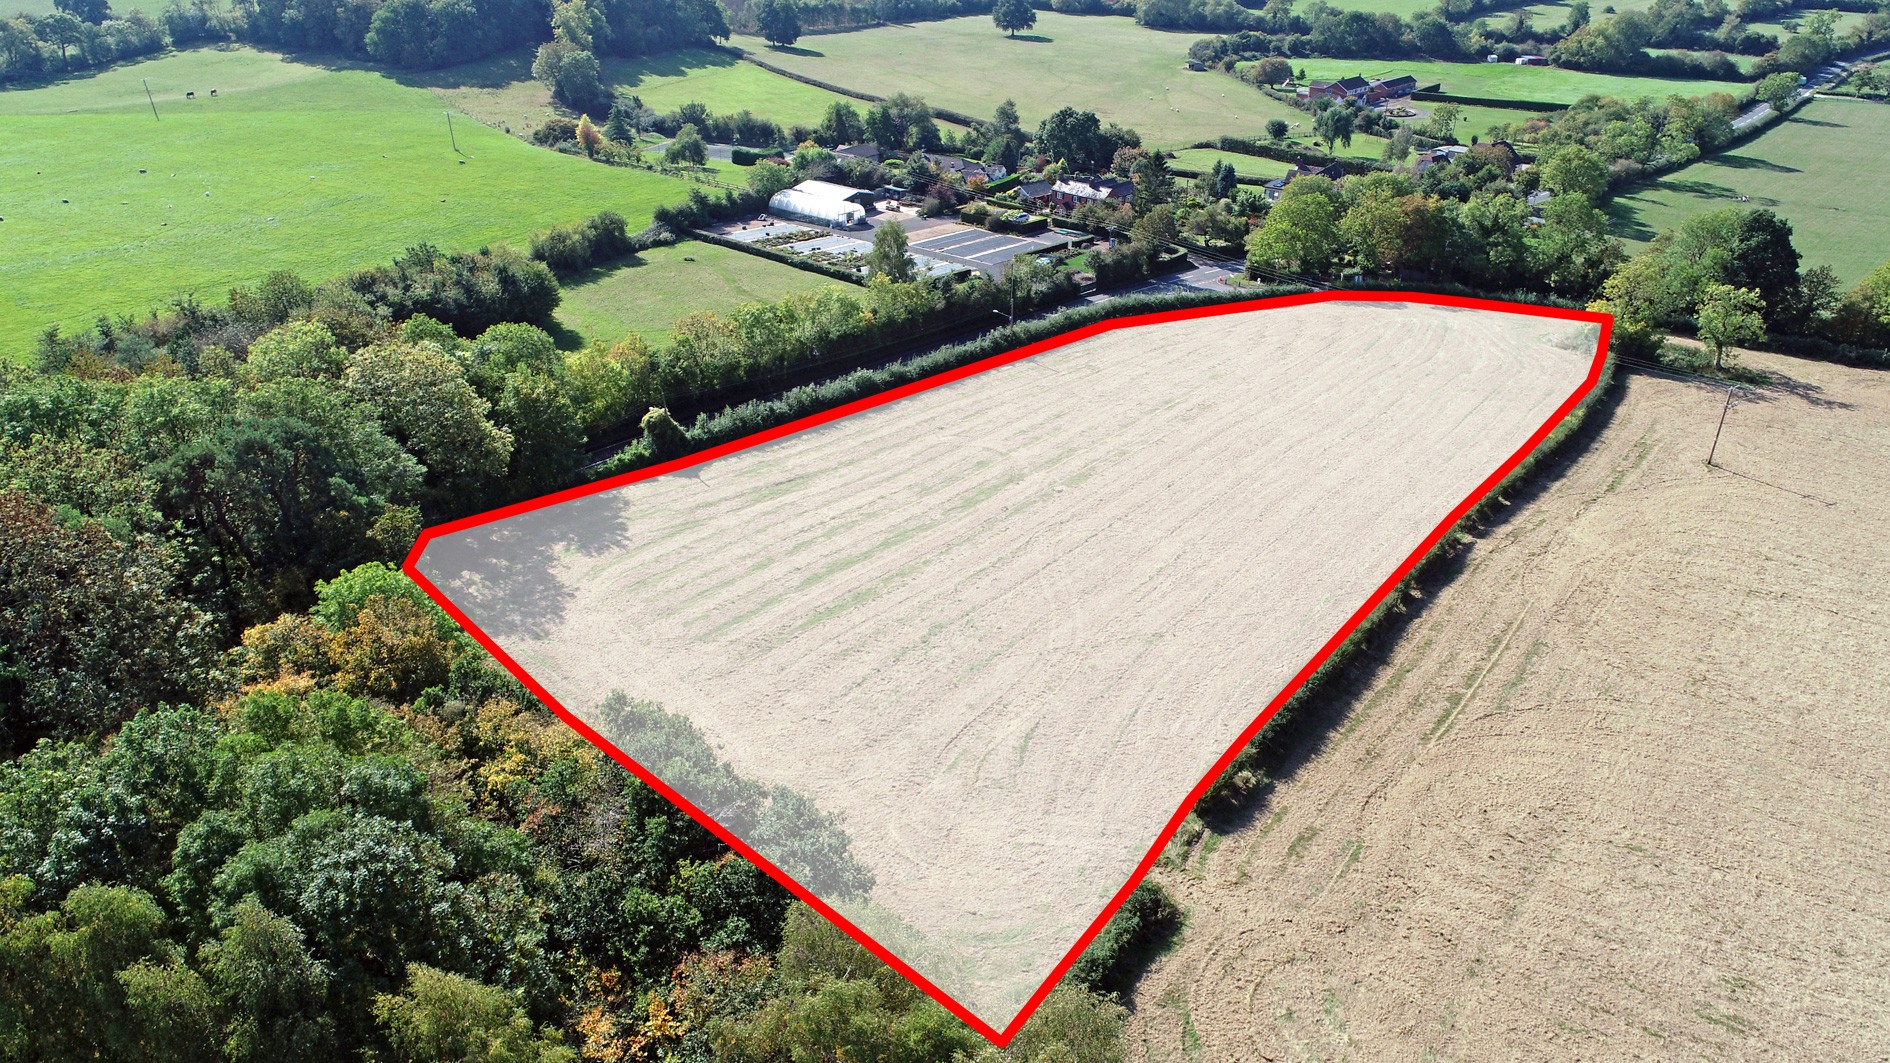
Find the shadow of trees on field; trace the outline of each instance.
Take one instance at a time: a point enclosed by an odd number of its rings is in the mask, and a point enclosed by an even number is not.
[[[1733,154],[1724,154],[1712,158],[1714,164],[1735,169],[1755,169],[1781,173],[1801,173],[1801,169],[1752,156]]]
[[[628,546],[623,519],[629,502],[620,490],[611,490],[449,534],[431,541],[419,560],[418,568],[486,633],[503,645],[508,638],[544,638],[563,622],[577,591],[558,576],[557,565],[569,554],[593,558]]]
[[[405,86],[432,89],[476,88],[483,89],[499,89],[518,82],[531,80],[532,49],[520,48],[510,50],[458,65],[433,70],[415,71],[394,70],[363,63],[349,67],[380,73]],[[346,61],[327,57],[327,65],[339,67]]]
[[[706,71],[730,69],[739,65],[743,60],[722,51],[703,49],[681,49],[647,56],[632,58],[607,58],[602,61],[602,79],[605,85],[619,90],[634,90],[647,78],[681,78]]]

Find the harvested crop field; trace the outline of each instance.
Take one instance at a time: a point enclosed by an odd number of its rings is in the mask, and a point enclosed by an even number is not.
[[[1890,1059],[1890,804],[1890,539],[1890,374],[1748,354],[1782,381],[1729,413],[1714,469],[1704,465],[1725,391],[1667,378],[1632,375],[1592,411],[1574,447],[1424,588],[1426,604],[1308,709],[1271,792],[1155,876],[1191,914],[1180,943],[1145,976],[1135,993],[1131,1059]]]
[[[1591,377],[1599,329],[1589,321],[1416,303],[1337,299],[1111,329],[697,465],[430,538],[416,568],[565,707],[871,934],[990,1028],[1005,1028],[1147,857],[1189,792],[1277,694],[1499,467],[1528,447]],[[744,779],[797,794],[847,833],[851,850],[840,856],[824,821],[762,813],[712,763],[717,756]],[[615,690],[685,718],[707,743],[693,748],[644,715],[633,728],[605,700]],[[850,859],[872,876],[870,890],[846,870]]]

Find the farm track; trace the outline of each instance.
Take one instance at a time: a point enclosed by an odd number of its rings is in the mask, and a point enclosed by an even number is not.
[[[1882,652],[1890,621],[1890,375],[1755,353],[1746,357],[1781,379],[1731,412],[1715,469],[1703,464],[1724,391],[1644,374],[1626,377],[1568,453],[1424,589],[1424,606],[1312,706],[1271,792],[1156,877],[1190,913],[1181,941],[1140,982],[1130,1036],[1135,1060],[1638,1058],[1884,1058],[1890,1054],[1890,858],[1881,842],[1890,823],[1890,659]]]

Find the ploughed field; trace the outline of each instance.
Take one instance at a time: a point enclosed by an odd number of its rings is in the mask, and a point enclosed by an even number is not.
[[[561,703],[712,814],[736,817],[699,763],[641,750],[605,701],[616,690],[686,718],[740,776],[797,793],[838,822],[876,884],[861,896],[802,880],[992,1026],[1004,1027],[1132,873],[1190,790],[1284,685],[1471,492],[1530,440],[1590,372],[1597,326],[1525,315],[1404,303],[1333,301],[1118,328],[703,464],[432,539],[417,567]],[[765,825],[744,839],[784,868],[805,859],[819,832]]]
[[[1779,380],[1731,409],[1713,469],[1705,465],[1725,389],[1635,374],[1590,414],[1572,452],[1478,535],[1445,576],[1429,580],[1415,617],[1315,704],[1270,793],[1154,874],[1189,913],[1182,940],[1137,986],[1131,1059],[1878,1059],[1890,1054],[1890,889],[1890,654],[1890,542],[1890,374],[1820,363],[1746,354]]]

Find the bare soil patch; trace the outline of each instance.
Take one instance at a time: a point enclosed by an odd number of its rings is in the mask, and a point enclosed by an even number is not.
[[[864,899],[822,895],[991,1026],[1004,1027],[1131,874],[1191,788],[1294,673],[1486,477],[1526,443],[1589,373],[1596,326],[1524,315],[1413,304],[1330,302],[1119,329],[701,465],[434,540],[418,567],[562,703],[634,757],[637,735],[620,733],[599,706],[615,690],[685,716],[741,776],[796,792],[839,820],[877,884]],[[719,817],[713,786],[680,768],[653,767],[686,797]],[[807,839],[767,828],[743,840],[785,867]]]
[[[1704,465],[1724,390],[1653,376],[1632,376],[1590,418],[1591,441],[1484,533],[1396,639],[1311,710],[1319,735],[1292,752],[1281,782],[1226,836],[1210,835],[1156,877],[1191,913],[1182,940],[1135,992],[1134,1057],[1147,1060],[1402,1059],[1890,1059],[1890,671],[1890,374],[1751,354],[1780,384],[1731,410],[1714,469]]]

